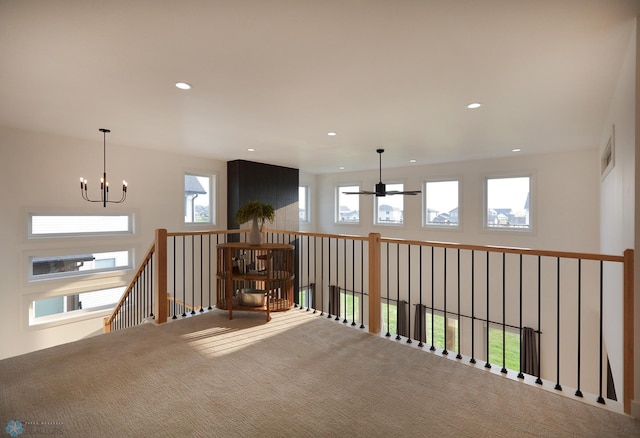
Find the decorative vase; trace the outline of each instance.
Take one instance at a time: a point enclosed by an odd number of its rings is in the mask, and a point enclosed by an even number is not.
[[[262,236],[258,225],[258,221],[257,218],[253,218],[252,221],[252,225],[251,230],[249,236],[249,244],[253,246],[257,246],[261,245],[262,241]]]

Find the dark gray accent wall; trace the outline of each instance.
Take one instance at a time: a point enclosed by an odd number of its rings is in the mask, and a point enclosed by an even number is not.
[[[257,200],[271,204],[276,210],[298,201],[299,173],[298,169],[241,160],[235,160],[227,162],[227,204],[227,223],[228,229],[238,229],[240,225],[235,222],[235,215],[239,207],[248,201]]]

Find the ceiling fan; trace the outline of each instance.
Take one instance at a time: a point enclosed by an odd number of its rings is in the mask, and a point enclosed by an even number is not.
[[[382,156],[384,149],[378,149],[375,151],[379,154],[380,170],[380,181],[375,186],[375,191],[369,191],[347,192],[343,192],[343,194],[373,195],[380,197],[395,195],[416,195],[422,192],[420,190],[398,191],[386,191],[386,185],[382,181],[381,171],[382,166],[381,162]]]

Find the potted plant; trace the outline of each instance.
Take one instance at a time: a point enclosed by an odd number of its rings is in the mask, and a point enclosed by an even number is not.
[[[238,224],[242,224],[251,220],[252,220],[252,227],[249,236],[249,243],[252,245],[261,245],[261,235],[265,221],[273,222],[275,215],[274,207],[270,205],[257,200],[253,200],[241,206],[236,214],[236,220]]]

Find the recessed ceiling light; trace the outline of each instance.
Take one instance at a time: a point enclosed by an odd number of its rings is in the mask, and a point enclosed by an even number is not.
[[[516,148],[512,149],[512,152],[521,152],[521,149],[519,148]]]
[[[184,90],[188,90],[192,88],[190,84],[183,82],[178,82],[174,85],[178,88]]]
[[[255,152],[255,149],[253,148],[248,148],[247,151],[251,152]]]
[[[411,158],[410,163],[415,163],[418,161],[414,159],[412,159]]]
[[[481,103],[475,102],[467,105],[467,108],[470,109],[476,109],[481,107],[482,105]]]
[[[339,169],[339,170],[343,170],[346,168],[344,166],[340,166]]]
[[[328,134],[326,135],[331,136],[335,136],[338,134],[335,132],[328,132]]]

